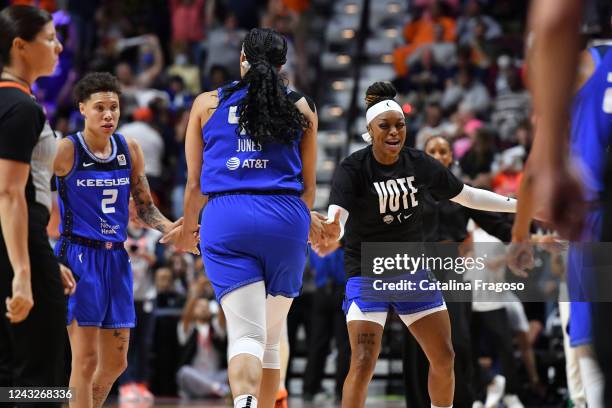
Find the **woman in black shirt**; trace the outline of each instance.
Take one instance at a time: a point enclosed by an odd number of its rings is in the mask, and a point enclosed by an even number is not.
[[[62,47],[57,38],[51,15],[46,12],[30,6],[10,6],[0,12],[0,64],[2,68],[0,82],[0,287],[0,385],[26,386],[62,386],[63,378],[64,353],[66,337],[65,320],[66,310],[62,287],[62,278],[74,291],[75,285],[68,270],[63,268],[60,280],[60,268],[50,247],[46,231],[51,205],[50,181],[56,141],[42,110],[31,95],[31,86],[36,79],[53,73]]]
[[[432,291],[427,301],[406,301],[392,302],[385,298],[364,300],[361,295],[368,289],[373,294],[373,278],[361,275],[361,242],[423,242],[423,202],[426,191],[440,200],[449,199],[463,205],[484,210],[514,212],[516,201],[490,192],[463,185],[448,169],[421,151],[404,147],[406,136],[406,124],[402,109],[393,99],[396,93],[391,83],[377,82],[368,88],[366,99],[368,132],[364,137],[371,140],[372,145],[360,150],[343,160],[333,178],[328,218],[336,218],[338,213],[345,240],[345,261],[348,278],[344,308],[347,318],[352,353],[350,370],[344,385],[342,406],[347,408],[364,407],[368,384],[372,377],[379,352],[384,325],[388,311],[393,307],[422,347],[430,362],[429,390],[432,407],[448,407],[452,405],[454,388],[453,359],[449,317],[440,291]],[[414,277],[427,279],[428,271],[420,270]]]

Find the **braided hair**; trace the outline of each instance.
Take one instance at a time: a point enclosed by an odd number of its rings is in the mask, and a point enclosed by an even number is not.
[[[287,43],[286,39],[274,30],[255,28],[248,33],[243,44],[243,50],[250,67],[242,79],[235,84],[223,89],[222,101],[227,99],[236,91],[246,87],[247,93],[238,104],[237,113],[239,118],[238,123],[237,133],[243,130],[256,142],[260,143],[269,142],[278,142],[287,144],[299,138],[305,128],[309,127],[310,123],[289,98],[287,92],[287,88],[277,68],[286,63]]]
[[[394,100],[394,98],[397,94],[395,87],[389,82],[384,82],[380,81],[374,83],[367,88],[365,100],[367,109],[380,102],[386,100]]]

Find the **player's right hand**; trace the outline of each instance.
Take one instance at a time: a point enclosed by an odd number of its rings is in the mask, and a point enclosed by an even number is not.
[[[199,229],[191,233],[184,231],[184,225],[179,225],[163,236],[159,242],[163,244],[172,243],[176,249],[194,254],[195,255],[200,255],[199,246]]]
[[[521,242],[513,242],[509,245],[506,257],[509,269],[517,276],[523,278],[527,278],[528,276],[527,270],[532,269],[534,265],[533,243],[526,241]]]
[[[7,297],[5,301],[7,311],[6,316],[11,323],[15,324],[21,322],[26,319],[34,304],[32,292],[30,276],[24,277],[21,273],[14,276],[12,283],[12,297]]]
[[[60,275],[64,289],[64,294],[69,296],[74,294],[76,290],[76,286],[77,284],[71,270],[63,264],[59,264],[60,270]]]

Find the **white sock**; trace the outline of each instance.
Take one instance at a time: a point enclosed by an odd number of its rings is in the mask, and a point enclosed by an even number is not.
[[[246,395],[241,395],[235,398],[234,401],[234,408],[257,408],[257,400],[253,395],[245,394]]]
[[[596,408],[604,407],[603,403],[604,381],[603,375],[597,363],[593,357],[587,356],[580,356],[578,361],[582,381],[586,396],[587,404],[589,407]]]
[[[453,408],[453,405],[451,405],[447,407],[440,407],[433,404],[431,404],[431,408]]]

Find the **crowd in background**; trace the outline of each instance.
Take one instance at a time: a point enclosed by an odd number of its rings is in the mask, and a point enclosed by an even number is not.
[[[285,72],[289,82],[317,100],[333,90],[319,88],[326,80],[301,74],[307,61],[307,22],[314,11],[310,0],[56,0],[24,1],[4,1],[8,3],[35,3],[52,11],[64,49],[55,75],[37,82],[35,91],[58,135],[66,135],[82,128],[82,119],[72,98],[72,86],[87,71],[108,71],[114,73],[122,83],[121,120],[118,132],[138,140],[146,158],[146,174],[159,208],[173,220],[181,216],[186,173],[184,138],[191,103],[200,92],[214,89],[238,78],[241,42],[248,30],[258,26],[271,27],[287,36],[290,44]],[[394,81],[407,116],[409,144],[421,149],[430,137],[441,134],[451,142],[454,159],[453,169],[466,183],[510,196],[515,195],[533,136],[530,97],[525,88],[524,45],[526,1],[502,0],[411,0],[402,33],[394,40],[393,65],[396,75]],[[224,323],[200,258],[176,252],[157,243],[160,234],[131,221],[126,246],[131,258],[138,323],[131,336],[129,368],[120,381],[125,399],[161,395],[181,395],[186,397],[223,396],[228,392],[224,369]],[[318,324],[318,333],[340,331],[335,337],[341,339],[345,330],[339,306],[344,282],[341,252],[324,261],[312,254],[302,295],[295,303],[289,317],[289,338],[293,355],[307,356],[312,374],[304,380],[304,394],[309,399],[321,391],[320,379],[331,339],[310,335]],[[526,304],[529,322],[520,346],[550,353],[559,335],[543,330],[554,304]],[[523,375],[536,398],[549,398],[562,383],[561,375],[529,373]],[[392,337],[382,350],[391,356],[400,350]],[[58,237],[57,220],[50,225],[51,236]],[[390,325],[388,331],[400,330],[397,325]],[[544,363],[539,359],[537,369],[541,372]],[[306,353],[314,340],[318,345]],[[388,389],[394,391],[390,375]],[[555,366],[562,372],[562,363]]]

